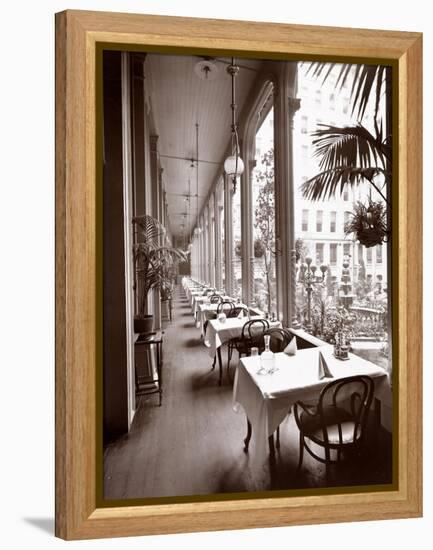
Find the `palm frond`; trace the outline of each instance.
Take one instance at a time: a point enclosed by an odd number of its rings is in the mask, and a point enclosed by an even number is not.
[[[381,174],[387,178],[389,177],[388,172],[381,168],[373,166],[365,167],[346,165],[329,168],[321,172],[303,183],[301,189],[304,198],[311,200],[321,200],[328,199],[335,195],[337,191],[343,192],[346,186],[353,186],[365,180],[371,183],[375,176]]]
[[[131,222],[138,227],[139,234],[148,247],[154,247],[158,246],[158,241],[159,237],[166,237],[166,231],[164,227],[158,220],[153,217],[149,215],[145,214],[140,216],[134,217]]]
[[[322,84],[326,81],[335,68],[338,67],[335,87],[341,91],[348,79],[351,72],[353,73],[352,80],[351,96],[352,102],[352,115],[357,112],[357,116],[360,120],[364,115],[371,96],[375,95],[375,105],[374,118],[377,119],[379,112],[379,103],[378,98],[380,98],[385,88],[386,73],[391,69],[382,65],[348,64],[343,64],[316,62],[312,62],[307,69],[307,74],[311,73],[313,77],[320,78]]]
[[[336,166],[358,166],[362,168],[371,166],[373,164],[378,165],[384,168],[391,155],[391,150],[388,144],[382,138],[380,133],[375,136],[360,124],[349,127],[340,127],[322,124],[318,128],[312,135],[313,139],[313,145],[316,147],[315,156],[320,158],[319,165],[321,170],[327,170]]]

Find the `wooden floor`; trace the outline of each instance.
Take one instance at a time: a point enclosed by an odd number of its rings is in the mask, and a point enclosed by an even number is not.
[[[158,406],[158,395],[142,397],[129,434],[108,445],[104,452],[104,496],[105,500],[173,496],[197,495],[337,486],[347,486],[391,483],[391,437],[383,430],[372,444],[366,457],[348,465],[340,466],[326,478],[324,466],[306,455],[301,472],[297,472],[298,450],[298,433],[291,414],[281,426],[281,448],[276,450],[275,460],[258,469],[250,463],[250,456],[243,452],[243,439],[246,434],[246,419],[243,412],[235,413],[232,407],[232,383],[225,374],[222,387],[218,386],[218,370],[211,371],[211,360],[193,320],[190,306],[179,287],[174,297],[173,320],[164,330],[164,394],[162,406]],[[222,357],[226,360],[225,349]]]

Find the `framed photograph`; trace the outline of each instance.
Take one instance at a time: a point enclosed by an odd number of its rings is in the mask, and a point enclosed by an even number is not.
[[[414,517],[422,515],[422,269],[422,37],[420,33],[303,26],[82,11],[56,13],[56,535],[64,539],[76,539]]]

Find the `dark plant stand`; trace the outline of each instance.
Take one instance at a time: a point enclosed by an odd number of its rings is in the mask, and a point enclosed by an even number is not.
[[[163,356],[162,350],[163,338],[163,332],[159,331],[152,335],[142,334],[139,335],[135,343],[136,346],[145,346],[150,347],[155,344],[156,348],[156,377],[149,378],[148,376],[144,378],[138,375],[136,367],[135,369],[135,380],[136,396],[149,395],[159,393],[159,406],[162,406],[162,395],[163,391],[162,386],[162,378]]]

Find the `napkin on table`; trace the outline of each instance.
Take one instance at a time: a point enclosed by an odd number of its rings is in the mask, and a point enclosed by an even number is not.
[[[283,351],[285,354],[290,355],[296,355],[297,351],[296,336],[293,336],[291,340],[288,345],[287,345]]]
[[[319,351],[319,361],[318,376],[320,380],[324,378],[333,378],[333,376],[323,355],[321,351]]]

